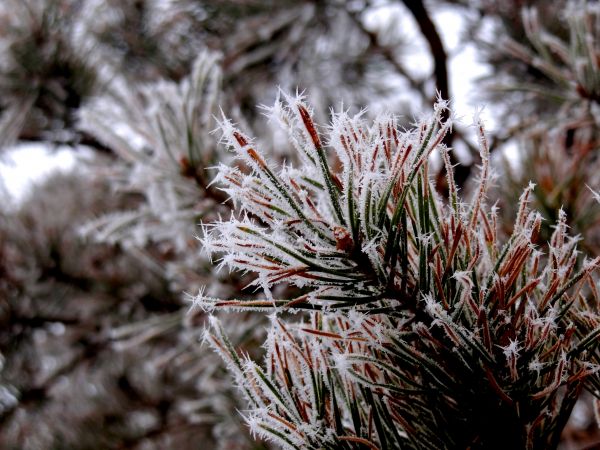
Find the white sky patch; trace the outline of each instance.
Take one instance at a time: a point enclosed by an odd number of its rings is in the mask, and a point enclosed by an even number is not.
[[[473,146],[478,147],[476,129],[469,127],[475,114],[478,110],[489,134],[493,133],[498,128],[498,122],[495,118],[493,108],[486,107],[486,99],[480,94],[481,90],[477,80],[492,73],[492,66],[480,61],[477,45],[469,39],[464,40],[470,20],[478,18],[468,16],[475,13],[462,7],[448,5],[430,9],[429,12],[443,43],[448,57],[447,64],[452,111],[462,124],[462,131]],[[383,0],[363,18],[368,29],[378,30],[384,45],[397,48],[396,56],[410,76],[417,80],[430,78],[434,68],[429,46],[412,15],[402,3],[391,3]],[[430,106],[422,104],[422,98],[405,83],[399,89],[404,103],[410,105],[415,112]],[[480,31],[482,36],[490,40],[492,22],[484,18]],[[455,141],[456,152],[468,161],[470,157],[468,151],[460,141]],[[433,89],[433,85],[429,84],[429,89]]]
[[[448,68],[452,109],[455,113],[465,124],[469,124],[471,118],[476,110],[481,110],[480,116],[489,135],[498,130],[499,122],[493,108],[488,107],[486,100],[480,93],[482,88],[478,84],[478,79],[492,74],[493,69],[489,64],[480,62],[477,45],[472,41],[461,42],[469,18],[465,15],[466,9],[454,6],[448,5],[431,12],[432,18],[438,29],[448,55]],[[518,145],[514,140],[510,140],[502,146],[500,150],[514,168],[519,165],[519,154]],[[481,38],[491,42],[493,38],[493,20],[485,17],[479,30]],[[476,131],[472,128],[467,131],[466,137],[475,145],[477,144]]]
[[[427,43],[423,38],[411,14],[402,3],[390,3],[384,0],[367,10],[363,18],[365,26],[368,30],[377,32],[379,44],[392,50],[396,59],[400,61],[406,72],[412,79],[419,80],[428,78],[433,69],[433,62],[429,52]],[[419,111],[423,109],[422,98],[413,91],[410,85],[404,77],[399,76],[394,81],[398,105],[406,105],[401,109],[408,109],[414,111]],[[384,111],[379,104],[369,105],[370,111],[383,112],[389,112],[389,102]]]
[[[55,147],[42,143],[22,143],[3,151],[0,155],[0,180],[15,202],[21,201],[31,188],[33,184],[41,181],[57,171],[69,171],[75,166],[77,149],[66,146]]]
[[[464,14],[474,14],[464,8],[453,6],[436,7],[429,11],[444,44],[448,57],[448,71],[453,112],[467,124],[471,124],[471,118],[476,110],[484,108],[481,116],[490,132],[495,129],[497,122],[484,104],[485,100],[477,95],[479,89],[476,84],[477,79],[491,73],[491,67],[479,61],[476,44],[469,41],[464,43],[462,38],[466,33],[469,18]],[[379,6],[375,6],[364,18],[367,28],[379,31],[383,44],[392,46],[395,42],[399,50],[397,56],[409,74],[416,79],[425,79],[433,73],[433,62],[428,45],[412,15],[403,4],[382,1]],[[415,93],[407,89],[407,93],[412,99],[407,99],[408,103],[416,106],[420,101]],[[473,144],[477,143],[474,131],[471,136]],[[487,28],[484,23],[483,32]]]
[[[476,94],[480,91],[476,81],[482,77],[490,74],[492,69],[489,65],[479,61],[477,47],[473,42],[469,41],[463,44],[461,39],[468,26],[464,8],[446,7],[432,11],[432,19],[436,24],[448,55],[448,68],[450,88],[453,109],[457,116],[464,118],[465,123],[470,123],[470,119],[476,110],[483,108],[481,116],[488,130],[493,131],[496,126],[496,121],[485,104],[485,100]],[[473,132],[473,143],[477,140]]]

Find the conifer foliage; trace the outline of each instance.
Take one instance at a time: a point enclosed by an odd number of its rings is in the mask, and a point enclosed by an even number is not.
[[[220,255],[221,265],[257,274],[254,284],[264,290],[264,299],[222,300],[199,295],[195,302],[207,310],[266,310],[272,313],[264,360],[260,363],[235,351],[219,321],[214,317],[205,337],[226,361],[251,408],[244,414],[252,432],[289,449],[392,448],[554,448],[582,389],[600,392],[600,319],[594,274],[600,259],[578,258],[577,238],[568,235],[565,214],[561,212],[545,253],[537,242],[542,216],[529,208],[533,184],[522,193],[512,235],[504,243],[499,239],[496,207],[488,207],[486,195],[490,176],[488,145],[481,120],[475,119],[482,162],[477,186],[470,200],[461,198],[453,178],[453,167],[442,141],[452,124],[445,102],[438,101],[431,116],[422,119],[411,130],[398,129],[394,115],[380,116],[370,124],[360,114],[334,113],[324,134],[315,123],[303,96],[283,94],[267,114],[287,131],[290,143],[296,149],[301,165],[276,167],[246,135],[225,118],[219,123],[223,142],[237,155],[238,166],[220,165],[216,180],[239,206],[237,216],[205,226],[202,241],[208,252]],[[429,176],[429,156],[436,150],[446,165],[449,198],[440,198]],[[281,282],[297,285],[301,294],[293,298],[274,298],[270,290]],[[288,314],[293,311],[305,311],[301,316]]]
[[[591,448],[600,442],[600,334],[597,272],[599,254],[600,7],[593,0],[474,0],[298,0],[0,0],[0,275],[0,447],[24,449],[295,449],[522,449]],[[41,154],[60,157],[66,151],[73,159],[73,174],[53,175],[12,198],[10,160],[33,176]],[[454,118],[447,101],[487,103],[494,123],[487,132],[477,117],[470,129]],[[493,186],[505,150],[519,153],[503,171],[501,186]],[[489,70],[461,65],[476,53]],[[472,88],[467,96],[456,81],[467,74]],[[298,86],[311,95],[310,106],[303,94],[287,94]],[[489,74],[474,81],[473,72]]]

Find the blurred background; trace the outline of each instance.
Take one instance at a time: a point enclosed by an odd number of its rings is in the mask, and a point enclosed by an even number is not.
[[[1,0],[0,13],[0,449],[268,449],[250,437],[236,411],[244,408],[218,356],[201,344],[205,315],[188,300],[202,288],[210,295],[226,298],[253,296],[243,288],[251,281],[246,275],[221,272],[199,247],[200,224],[231,214],[234,206],[212,181],[211,168],[231,159],[212,132],[221,109],[251,135],[273,160],[293,162],[293,152],[281,131],[262,117],[260,105],[271,105],[281,91],[305,91],[320,123],[326,126],[331,110],[348,109],[371,116],[386,110],[399,115],[405,127],[429,110],[437,97],[451,100],[457,121],[445,144],[454,147],[457,181],[467,197],[479,162],[471,116],[477,112],[485,119],[497,182],[490,198],[502,211],[501,231],[509,234],[518,193],[531,180],[537,184],[534,204],[552,224],[561,205],[567,212],[572,233],[582,235],[582,246],[589,255],[600,255],[598,131],[600,123],[600,4],[594,1],[458,0]],[[600,436],[586,398],[576,408],[563,436],[562,449],[600,448]],[[236,344],[258,357],[264,331],[260,317],[241,315],[223,318]],[[438,190],[446,190],[443,166],[434,160]]]

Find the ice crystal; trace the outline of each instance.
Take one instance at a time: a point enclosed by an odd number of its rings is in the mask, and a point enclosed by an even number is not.
[[[347,448],[456,448],[496,446],[540,449],[557,441],[561,428],[555,425],[570,413],[581,387],[596,388],[600,382],[593,366],[599,363],[600,319],[596,310],[589,308],[585,298],[596,289],[592,276],[600,262],[597,258],[578,264],[577,240],[568,236],[564,212],[559,218],[545,255],[536,247],[542,216],[529,208],[534,185],[530,184],[520,197],[514,231],[504,244],[497,239],[497,207],[487,208],[487,186],[490,175],[487,141],[481,120],[476,122],[482,159],[480,178],[470,203],[459,198],[443,139],[451,126],[445,102],[438,102],[431,117],[420,120],[413,129],[400,130],[393,115],[383,115],[368,123],[363,114],[334,113],[329,127],[318,127],[303,96],[282,94],[270,112],[274,121],[283,126],[302,163],[301,169],[286,164],[279,168],[258,149],[256,143],[225,117],[220,122],[222,141],[236,156],[237,166],[220,165],[216,181],[239,206],[236,215],[204,227],[203,245],[209,252],[219,254],[223,265],[257,275],[252,285],[264,289],[264,298],[253,300],[224,300],[200,296],[197,302],[207,309],[274,310],[263,365],[243,358],[231,347],[217,322],[212,323],[207,339],[227,360],[252,408],[246,415],[253,432],[288,449]],[[441,199],[429,177],[429,155],[439,149],[448,171],[448,200]],[[284,281],[300,289],[296,298],[274,298],[272,290]],[[300,321],[286,320],[284,313],[296,310],[309,311]],[[497,417],[505,418],[505,427],[491,425]],[[549,401],[555,405],[550,413],[546,407]]]

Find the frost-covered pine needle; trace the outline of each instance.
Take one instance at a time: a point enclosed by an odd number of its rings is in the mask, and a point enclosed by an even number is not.
[[[478,122],[482,160],[481,176],[471,204],[460,200],[449,169],[449,199],[440,198],[428,175],[429,155],[438,149],[449,166],[442,140],[451,125],[443,120],[448,105],[438,102],[432,115],[409,130],[399,129],[393,115],[382,115],[370,123],[360,114],[353,116],[344,111],[334,114],[329,127],[318,127],[303,96],[282,94],[271,111],[300,155],[301,167],[275,164],[258,149],[255,142],[225,118],[221,122],[222,142],[236,155],[238,166],[221,165],[216,181],[239,206],[238,213],[205,229],[202,244],[228,267],[256,274],[254,285],[264,290],[266,297],[255,300],[198,299],[204,308],[232,310],[271,310],[282,316],[273,316],[262,364],[243,358],[229,343],[221,327],[213,322],[210,342],[234,367],[235,378],[249,400],[248,423],[255,434],[290,449],[399,448],[553,448],[583,386],[596,391],[600,383],[597,372],[589,368],[600,363],[600,316],[586,299],[597,290],[593,276],[600,261],[578,259],[577,238],[571,238],[562,212],[545,254],[537,248],[542,216],[529,208],[534,184],[530,184],[521,197],[513,233],[504,244],[498,240],[496,207],[486,207],[489,155],[482,123]],[[281,283],[293,284],[300,290],[296,298],[273,299],[270,292]],[[284,311],[307,311],[295,320],[283,319]]]

